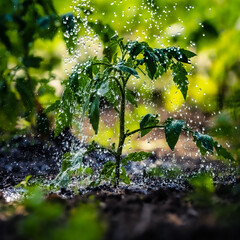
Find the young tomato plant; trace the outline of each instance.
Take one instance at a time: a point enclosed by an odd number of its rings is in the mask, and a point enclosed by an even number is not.
[[[117,187],[120,180],[128,184],[130,181],[126,173],[125,167],[128,161],[140,161],[149,157],[152,153],[139,152],[131,153],[126,157],[122,159],[122,152],[126,138],[138,132],[142,137],[149,133],[152,129],[157,128],[164,129],[167,142],[172,151],[173,150],[182,131],[187,131],[193,136],[193,140],[203,155],[207,152],[213,153],[214,148],[220,156],[229,159],[233,159],[230,153],[208,135],[202,134],[187,127],[185,121],[168,118],[164,123],[160,124],[157,115],[148,114],[142,117],[138,129],[131,131],[125,128],[125,113],[127,101],[137,108],[137,103],[132,93],[128,88],[128,83],[133,78],[139,78],[139,70],[153,80],[157,79],[168,70],[172,71],[173,80],[185,99],[186,99],[189,84],[186,71],[183,64],[189,64],[191,58],[197,54],[181,48],[171,47],[159,49],[150,47],[146,42],[130,41],[124,44],[123,39],[116,36],[111,37],[110,46],[117,46],[121,53],[120,58],[116,52],[112,58],[104,58],[99,61],[96,57],[82,64],[78,64],[75,70],[70,77],[65,83],[65,89],[61,100],[54,103],[46,111],[58,110],[55,134],[56,136],[65,128],[71,126],[73,118],[75,114],[76,106],[78,106],[83,116],[88,116],[93,129],[97,135],[100,118],[100,99],[103,98],[112,105],[118,115],[119,121],[119,133],[117,147],[106,150],[114,155],[116,162],[110,161],[106,163],[101,172],[98,183],[102,180],[111,180]],[[87,154],[97,148],[92,144],[84,154]],[[66,178],[66,171],[72,172],[70,160],[69,167],[65,171]]]

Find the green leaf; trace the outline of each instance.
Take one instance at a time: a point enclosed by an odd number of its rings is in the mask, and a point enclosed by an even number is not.
[[[155,54],[158,58],[158,64],[159,62],[161,67],[162,66],[164,68],[165,72],[167,71],[168,67],[169,67],[171,62],[170,60],[172,56],[170,56],[170,59],[166,51],[166,49],[160,49],[154,48],[153,50]],[[155,77],[157,77],[156,75]]]
[[[71,163],[71,158],[72,158],[71,154],[68,152],[69,153],[65,153],[63,156],[63,158],[61,166],[61,172],[63,172],[67,170],[71,165],[72,161]]]
[[[141,130],[141,137],[145,136],[148,133],[152,130],[152,128],[148,129],[144,129],[143,128],[147,127],[156,126],[159,122],[159,120],[157,120],[158,115],[147,114],[141,119],[140,124],[140,129],[142,129],[144,130]]]
[[[58,109],[59,109],[61,102],[60,100],[56,100],[54,103],[49,106],[45,108],[43,113],[48,113],[52,111],[54,111]]]
[[[109,84],[106,80],[105,82],[102,82],[102,83],[97,91],[97,94],[100,96],[104,96],[109,90]]]
[[[188,180],[191,186],[193,187],[195,191],[199,193],[199,192],[208,193],[213,193],[214,191],[214,185],[213,178],[208,174],[200,174],[198,175],[193,177]]]
[[[217,153],[217,155],[223,157],[225,159],[231,160],[234,161],[234,159],[231,154],[230,152],[229,152],[216,141],[214,141],[214,147]]]
[[[176,144],[178,140],[183,127],[186,124],[185,121],[181,120],[173,120],[169,121],[169,118],[167,122],[166,120],[167,125],[166,123],[165,128],[165,134],[167,142],[172,151],[173,151]]]
[[[54,136],[55,138],[67,127],[71,127],[72,125],[72,119],[73,115],[70,111],[66,111],[61,113],[57,116],[56,127],[54,132]]]
[[[154,76],[156,72],[157,68],[157,63],[159,60],[157,56],[158,55],[155,55],[154,51],[149,47],[147,48],[145,48],[144,57],[144,61],[147,67],[149,77],[152,79],[154,79]]]
[[[187,77],[187,73],[182,63],[178,62],[177,63],[173,63],[171,67],[172,71],[173,79],[174,83],[177,84],[179,90],[181,91],[184,98],[186,100],[187,93],[188,89],[188,86],[189,82]]]
[[[131,41],[127,44],[127,48],[130,56],[133,58],[137,56],[139,54],[144,50],[146,45],[148,44],[144,42],[140,43],[136,41]]]
[[[185,49],[181,48],[180,51],[184,54],[186,54],[184,55],[188,58],[191,58],[197,55],[195,53]]]
[[[93,100],[90,106],[89,115],[90,123],[91,123],[93,128],[95,132],[96,135],[98,132],[99,120],[100,116],[100,112],[99,108],[100,102],[99,96],[96,96]]]
[[[138,152],[136,152],[128,154],[128,156],[122,159],[121,163],[124,165],[125,165],[129,162],[127,161],[134,161],[134,162],[138,161],[142,161],[148,158],[153,154],[151,153],[149,153],[142,151]]]
[[[119,177],[121,181],[128,185],[130,184],[130,180],[128,176],[125,168],[123,167],[121,167],[120,177],[119,175]]]
[[[211,153],[212,154],[213,154],[213,150],[214,142],[211,136],[204,134],[202,134],[196,131],[193,135],[194,141],[199,149],[202,155],[205,155],[207,151]]]
[[[136,77],[137,78],[139,78],[139,76],[136,70],[130,67],[126,66],[124,62],[122,61],[121,61],[116,65],[116,69],[127,73],[132,75]]]
[[[73,92],[77,92],[77,91],[79,87],[79,79],[78,81],[79,76],[77,72],[73,72],[69,79],[70,84],[70,88],[71,88]]]
[[[132,91],[127,89],[126,94],[126,98],[130,103],[136,107],[138,106],[137,103],[137,102],[134,95],[133,95]]]
[[[115,162],[110,161],[105,164],[104,165],[101,171],[101,178],[106,179],[108,179],[115,176],[112,175],[115,175],[115,169],[116,165]]]

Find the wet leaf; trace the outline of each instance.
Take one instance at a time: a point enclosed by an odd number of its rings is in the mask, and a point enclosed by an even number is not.
[[[124,165],[125,165],[129,162],[127,161],[134,161],[134,162],[138,161],[142,161],[148,158],[152,155],[152,153],[148,153],[143,151],[139,152],[136,152],[128,154],[128,156],[122,159],[121,163]]]
[[[216,141],[214,141],[214,147],[217,153],[217,155],[223,157],[225,159],[234,161],[234,159],[231,154],[230,152],[229,152]]]
[[[159,120],[157,120],[158,115],[146,114],[142,119],[140,123],[140,129],[142,129],[144,130],[141,130],[141,137],[145,136],[148,133],[153,129],[149,128],[151,129],[144,129],[143,128],[147,127],[156,126],[159,122]]]
[[[157,56],[158,55],[155,55],[154,51],[149,47],[150,48],[145,48],[144,57],[144,61],[147,67],[149,77],[152,79],[154,79],[154,76],[156,72],[157,68],[157,63],[159,60]]]
[[[101,178],[105,179],[109,179],[110,177],[114,177],[115,175],[115,169],[116,165],[115,162],[110,161],[105,164],[104,165],[101,171]]]
[[[139,54],[144,50],[146,45],[148,44],[144,42],[140,43],[136,41],[131,41],[127,44],[127,48],[130,56],[133,58],[137,56]]]
[[[99,96],[96,96],[93,100],[90,106],[89,115],[90,123],[91,123],[93,128],[95,132],[96,135],[98,132],[99,120],[100,116],[100,112],[99,108],[100,102]]]
[[[179,62],[175,63],[174,62],[171,66],[173,78],[174,83],[177,84],[178,89],[180,90],[185,100],[186,100],[187,95],[188,87],[189,82],[187,76],[187,72],[183,66],[183,64]]]
[[[186,124],[185,121],[181,120],[173,120],[169,121],[166,121],[167,124],[165,126],[165,134],[167,142],[172,151],[173,151],[176,144],[178,140],[183,127]]]
[[[121,181],[128,185],[130,184],[130,180],[128,176],[125,168],[123,167],[121,167],[121,172],[119,177]]]
[[[57,116],[56,125],[56,127],[54,132],[54,136],[55,138],[67,127],[71,127],[72,125],[72,119],[73,115],[70,111],[66,111],[61,113]]]
[[[214,142],[211,136],[204,134],[202,134],[196,131],[193,135],[194,141],[199,149],[202,155],[205,155],[207,151],[211,153],[212,154],[213,154],[213,150]]]
[[[71,165],[72,161],[71,163],[71,159],[72,157],[70,153],[65,153],[63,156],[62,164],[61,167],[61,171],[63,172],[67,170]]]
[[[97,94],[100,96],[104,96],[109,90],[109,83],[106,81],[102,83],[97,91]]]
[[[69,80],[70,84],[70,86],[73,92],[77,92],[77,91],[79,87],[79,76],[77,72],[75,72],[70,76]]]
[[[139,78],[139,76],[136,70],[130,67],[126,66],[124,62],[122,61],[121,61],[116,65],[116,69],[127,73],[132,75],[136,77],[137,78]]]

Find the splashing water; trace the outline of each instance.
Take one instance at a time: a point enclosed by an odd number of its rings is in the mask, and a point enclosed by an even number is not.
[[[192,40],[188,41],[188,37],[184,35],[186,31],[184,22],[177,14],[178,8],[185,8],[187,14],[194,10],[194,6],[184,6],[177,3],[173,3],[165,5],[161,4],[159,5],[150,0],[134,1],[130,2],[126,0],[116,1],[102,1],[87,0],[81,1],[73,0],[72,8],[74,16],[73,17],[74,26],[72,30],[65,33],[65,38],[72,39],[73,44],[67,51],[68,56],[65,59],[65,65],[70,71],[65,69],[68,76],[80,66],[85,61],[95,56],[101,58],[105,47],[104,40],[110,28],[114,29],[114,33],[123,37],[126,41],[135,40],[148,42],[151,46],[162,47],[167,47],[172,45],[177,38],[182,40],[178,41],[188,48],[195,49],[195,44]],[[209,118],[203,115],[198,109],[196,99],[192,97],[186,104],[181,100],[181,95],[177,89],[170,81],[168,75],[153,83],[142,74],[140,80],[132,80],[130,87],[134,92],[136,89],[139,94],[136,98],[144,97],[142,104],[134,111],[127,110],[126,123],[127,128],[131,129],[135,127],[143,115],[149,112],[153,113],[158,112],[162,121],[168,117],[169,110],[171,111],[174,118],[186,119],[187,126],[192,126],[204,133],[209,124]],[[156,167],[160,165],[169,168],[181,167],[183,169],[194,169],[197,163],[200,169],[212,169],[211,163],[209,164],[205,157],[201,157],[199,150],[192,144],[192,140],[188,135],[182,136],[174,152],[170,152],[164,139],[163,133],[156,130],[149,136],[143,140],[137,137],[132,137],[126,144],[124,154],[134,149],[139,150],[143,149],[154,152],[158,160],[148,160],[137,164],[132,163],[128,170],[136,175],[149,167]],[[118,124],[115,116],[108,105],[104,105],[103,109],[101,113],[102,122],[100,128],[104,130],[104,136],[98,134],[94,139],[101,144],[109,146],[111,141],[117,141]],[[74,131],[79,135],[83,145],[90,139],[92,135],[91,128],[84,118],[75,118],[76,127]],[[196,64],[189,66],[190,77],[194,72]],[[81,116],[81,111],[76,112],[76,106],[72,106],[77,115]],[[202,93],[202,89],[196,83],[195,88]],[[99,154],[105,157],[105,153],[99,152]],[[148,98],[150,93],[153,97]],[[156,93],[157,98],[153,98]]]

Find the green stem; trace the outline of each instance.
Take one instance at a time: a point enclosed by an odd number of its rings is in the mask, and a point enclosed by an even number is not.
[[[129,132],[128,132],[125,134],[126,136],[127,137],[134,134],[143,130],[146,130],[156,128],[163,128],[166,126],[164,125],[154,125],[156,126],[151,126],[137,129],[133,131]]]
[[[121,158],[123,148],[126,136],[125,133],[125,113],[126,95],[125,96],[126,89],[126,85],[123,79],[123,88],[121,93],[122,93],[121,103],[120,114],[120,127],[119,142],[116,154],[116,162],[115,179],[115,187],[117,187],[119,183],[120,172],[120,168]]]

